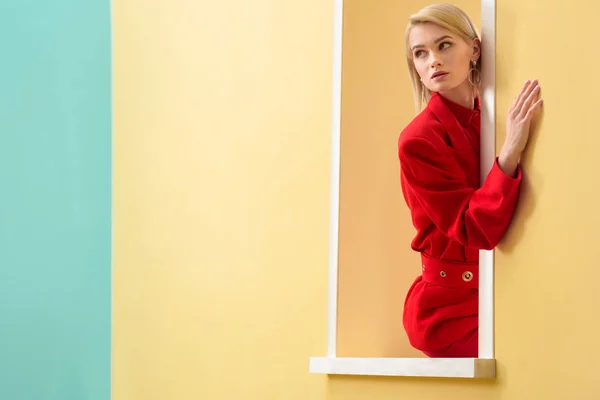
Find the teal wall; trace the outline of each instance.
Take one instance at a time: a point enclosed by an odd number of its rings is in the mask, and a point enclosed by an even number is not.
[[[110,400],[111,304],[111,70],[110,6],[109,0],[0,0],[0,253],[0,400]]]

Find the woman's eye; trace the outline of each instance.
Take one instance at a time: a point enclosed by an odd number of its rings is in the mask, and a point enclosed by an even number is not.
[[[422,54],[423,56],[424,51],[420,50],[421,51],[417,51],[415,54],[415,57],[419,58],[419,56],[420,58]]]
[[[442,44],[441,42],[440,49],[442,50],[451,46],[451,43],[447,42],[443,42]]]

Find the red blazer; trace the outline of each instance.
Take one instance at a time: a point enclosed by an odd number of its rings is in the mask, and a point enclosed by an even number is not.
[[[426,108],[401,132],[398,143],[398,150],[402,191],[417,232],[411,244],[412,249],[422,254],[423,272],[415,281],[407,294],[403,322],[412,345],[431,356],[466,357],[476,356],[478,317],[478,262],[480,249],[493,249],[503,237],[516,207],[522,175],[520,166],[515,177],[509,177],[500,170],[497,158],[484,183],[480,186],[480,112],[478,99],[474,111],[450,101],[437,93],[434,93]]]

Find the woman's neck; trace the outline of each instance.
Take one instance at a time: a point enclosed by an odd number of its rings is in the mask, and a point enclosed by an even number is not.
[[[475,108],[475,100],[476,96],[472,86],[467,80],[464,83],[457,87],[448,91],[440,92],[443,97],[453,102],[471,110]]]

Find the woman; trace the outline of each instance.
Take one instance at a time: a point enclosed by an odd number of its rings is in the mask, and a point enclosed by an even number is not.
[[[434,4],[411,16],[406,32],[406,55],[418,111],[425,107],[400,134],[398,145],[402,190],[417,232],[411,246],[422,257],[422,274],[416,278],[406,297],[403,321],[411,345],[430,357],[478,357],[478,271],[479,249],[493,249],[502,238],[510,222],[517,203],[521,180],[520,157],[528,141],[531,123],[541,109],[540,89],[537,81],[527,81],[509,111],[505,142],[484,183],[480,185],[480,123],[479,92],[481,57],[481,41],[477,30],[467,15],[457,7],[447,4]]]

